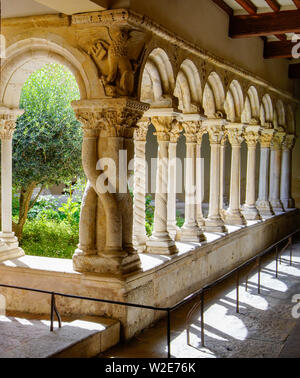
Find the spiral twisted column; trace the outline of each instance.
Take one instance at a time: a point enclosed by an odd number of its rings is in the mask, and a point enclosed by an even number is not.
[[[146,176],[147,170],[145,153],[147,132],[150,124],[150,118],[143,118],[137,124],[138,128],[134,131],[134,192],[133,215],[133,242],[134,246],[139,252],[143,252],[146,248],[146,243],[147,237],[145,227],[145,214]]]
[[[197,203],[196,184],[196,157],[197,135],[199,131],[201,123],[196,121],[187,121],[182,123],[185,131],[186,143],[185,177],[185,221],[181,231],[181,241],[192,242],[200,242],[206,240],[202,230],[197,223],[197,216],[196,207]]]
[[[256,180],[256,148],[260,133],[261,127],[257,125],[255,126],[247,126],[245,129],[244,137],[246,141],[248,150],[247,155],[247,167],[246,190],[246,197],[242,212],[246,220],[261,220],[260,215],[258,210],[255,205],[256,197],[256,184],[255,186]]]
[[[231,166],[230,194],[229,208],[226,212],[225,217],[225,223],[231,225],[245,225],[246,223],[245,219],[242,214],[240,208],[240,188],[241,154],[241,144],[243,141],[243,128],[244,128],[242,124],[231,124],[226,127],[228,134],[228,138],[230,143],[232,147]]]
[[[167,228],[170,235],[175,241],[178,237],[179,229],[177,225],[176,216],[176,209],[177,179],[177,143],[182,130],[182,124],[174,119],[170,133],[169,152],[169,158],[168,181],[168,193],[167,216]]]
[[[281,171],[281,167],[282,145],[286,134],[283,132],[275,132],[275,133],[271,142],[271,150],[270,173],[269,199],[272,206],[274,212],[283,212],[284,210],[283,206],[280,199],[280,191]]]
[[[209,213],[205,223],[205,231],[210,232],[228,232],[221,217],[220,210],[220,150],[221,142],[224,136],[224,127],[225,121],[222,119],[210,119],[202,123],[206,126],[208,131],[211,149],[210,170],[210,184],[209,207]]]
[[[269,184],[270,162],[270,145],[273,137],[274,131],[273,129],[263,129],[260,136],[259,141],[261,146],[260,155],[260,161],[259,184],[259,190],[258,199],[256,203],[257,208],[260,214],[264,218],[266,218],[274,215],[274,213],[270,202],[269,201]]]
[[[0,235],[0,261],[16,258],[25,255],[22,249],[18,247],[18,241],[12,229],[12,139],[16,124],[17,117],[23,113],[23,111],[18,109],[10,109],[0,106],[0,127],[1,149],[1,217],[2,229]]]
[[[172,254],[178,252],[174,241],[169,234],[167,227],[167,221],[168,217],[167,213],[168,193],[168,170],[169,166],[168,151],[170,139],[170,132],[175,118],[164,116],[161,117],[152,117],[151,121],[155,128],[158,144],[158,159],[157,164],[156,185],[155,202],[154,225],[154,231],[151,237],[146,241],[147,248],[147,252],[157,254]]]
[[[283,142],[282,147],[282,152],[281,173],[280,196],[281,202],[283,205],[285,210],[290,209],[295,207],[295,202],[291,194],[291,176],[292,156],[292,152],[295,142],[295,136],[292,134],[288,134]]]

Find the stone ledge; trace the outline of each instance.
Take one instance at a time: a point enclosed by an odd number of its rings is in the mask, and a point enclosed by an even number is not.
[[[87,274],[73,272],[71,260],[65,260],[27,256],[0,264],[1,283],[23,286],[77,295],[165,307],[177,303],[192,292],[213,281],[255,255],[300,226],[300,218],[298,209],[272,217],[262,222],[249,222],[247,227],[229,226],[229,234],[225,235],[219,234],[206,233],[208,241],[204,243],[176,243],[179,250],[178,255],[168,256],[141,254],[142,271],[136,274],[129,274],[124,279],[114,278],[107,275]],[[57,297],[57,305],[60,312],[66,315],[76,314],[87,315],[104,315],[120,320],[122,324],[123,337],[129,338],[158,319],[163,314],[154,311],[123,307],[112,305]],[[8,309],[17,311],[49,314],[50,304],[50,296],[42,294],[2,288],[0,292],[5,295]]]

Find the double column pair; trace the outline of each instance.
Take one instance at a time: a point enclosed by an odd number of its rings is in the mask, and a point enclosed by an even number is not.
[[[178,122],[175,116],[155,116],[151,117],[151,123],[155,126],[158,145],[154,223],[153,235],[147,240],[145,232],[145,168],[145,151],[146,135],[142,131],[147,129],[150,119],[144,119],[139,124],[139,128],[135,134],[135,170],[134,233],[135,245],[141,251],[146,250],[151,253],[162,254],[172,254],[177,252],[175,240],[194,242],[200,242],[206,240],[201,227],[203,223],[201,201],[202,197],[201,188],[201,142],[203,132],[199,121],[192,119]],[[177,169],[176,165],[177,159],[177,143],[182,129],[186,138],[185,183],[185,223],[180,231],[176,224],[176,193]]]

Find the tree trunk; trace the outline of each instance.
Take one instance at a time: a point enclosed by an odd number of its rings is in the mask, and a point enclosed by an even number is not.
[[[18,223],[13,223],[13,230],[20,241],[22,239],[23,229],[27,219],[28,211],[29,211],[31,207],[31,203],[30,203],[33,193],[34,190],[37,184],[34,182],[27,187],[26,188],[22,187],[21,189],[19,203],[20,204],[19,215]],[[37,196],[35,200],[36,201],[38,196]]]

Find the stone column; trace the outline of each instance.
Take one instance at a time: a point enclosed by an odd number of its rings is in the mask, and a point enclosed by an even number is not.
[[[288,134],[285,139],[282,145],[282,154],[281,175],[280,198],[285,210],[290,209],[295,207],[295,202],[291,195],[291,184],[292,150],[294,146],[295,140],[295,136],[292,134]]]
[[[270,173],[269,199],[272,206],[274,212],[284,212],[283,206],[280,200],[280,192],[281,170],[281,153],[282,143],[285,137],[285,132],[275,132],[275,133],[271,142],[271,150]]]
[[[170,132],[169,153],[168,183],[168,193],[167,216],[167,228],[171,238],[175,240],[179,233],[179,229],[177,225],[176,214],[176,196],[177,192],[176,188],[177,180],[177,144],[182,128],[180,122],[173,121],[172,128]]]
[[[0,127],[1,149],[1,219],[2,229],[0,235],[0,261],[17,258],[23,256],[24,252],[18,245],[18,241],[12,229],[12,140],[14,129],[15,131],[17,117],[24,112],[17,109],[9,109],[5,107],[0,107]]]
[[[224,218],[224,207],[226,199],[225,198],[225,177],[226,165],[225,167],[226,151],[227,135],[228,133],[226,129],[224,132],[224,137],[222,138],[220,150],[220,210],[222,218]]]
[[[247,159],[247,167],[246,190],[246,196],[245,203],[243,207],[243,214],[246,220],[261,220],[260,216],[255,204],[256,200],[256,148],[259,137],[260,126],[247,126],[245,130],[244,136],[246,141],[248,150]]]
[[[204,183],[202,182],[204,178],[204,167],[202,163],[202,156],[201,152],[202,140],[203,134],[207,132],[205,128],[201,127],[197,134],[196,157],[196,213],[197,223],[200,228],[201,228],[205,225],[205,221],[203,217],[202,207],[203,191],[203,185]]]
[[[183,126],[185,131],[186,143],[185,177],[185,222],[181,230],[181,241],[190,242],[200,242],[206,240],[206,239],[203,233],[197,222],[196,203],[197,196],[196,195],[196,156],[197,136],[200,126],[200,122],[192,121],[187,122],[183,122]]]
[[[208,217],[205,223],[205,231],[210,232],[227,232],[226,228],[220,214],[220,146],[224,133],[223,124],[224,126],[224,120],[217,119],[215,120],[210,120],[204,121],[204,125],[206,126],[208,131],[211,149],[210,170],[210,185],[209,208],[209,212]]]
[[[146,155],[145,155],[147,131],[150,124],[150,118],[143,118],[138,124],[138,128],[134,132],[134,150],[135,154],[134,159],[134,193],[133,216],[133,242],[134,246],[139,252],[143,252],[145,250],[147,237],[145,227],[145,214],[146,176],[147,169],[146,168]]]
[[[168,170],[169,166],[168,151],[170,139],[170,132],[172,128],[172,124],[174,118],[165,116],[159,117],[153,116],[151,121],[155,128],[158,142],[158,156],[156,180],[155,207],[154,222],[154,231],[151,237],[147,241],[147,252],[157,254],[172,254],[178,252],[174,241],[171,237],[167,229],[167,220],[168,216],[167,214],[168,192]]]
[[[133,133],[138,121],[149,107],[149,105],[125,97],[123,98],[107,98],[96,100],[73,101],[73,106],[78,119],[82,123],[84,133],[82,151],[82,163],[88,181],[83,198],[80,219],[79,236],[80,240],[78,248],[73,256],[73,262],[74,270],[81,272],[89,272],[120,277],[140,269],[140,261],[137,252],[133,247],[132,241],[133,231],[133,204],[128,188],[128,171],[126,165],[124,173],[123,162],[120,158],[120,153],[125,154],[125,158],[129,161],[133,156]]]
[[[230,197],[229,207],[225,214],[225,223],[231,225],[245,225],[246,223],[245,219],[242,214],[240,208],[240,191],[241,151],[241,144],[243,141],[243,125],[239,124],[231,124],[226,127],[228,134],[228,138],[232,148],[231,165]]]
[[[259,192],[258,199],[256,203],[257,208],[261,216],[264,218],[274,215],[272,207],[269,201],[269,181],[270,159],[270,146],[272,138],[273,138],[274,130],[270,129],[263,129],[259,138],[261,146],[260,155],[260,161],[259,184]]]

